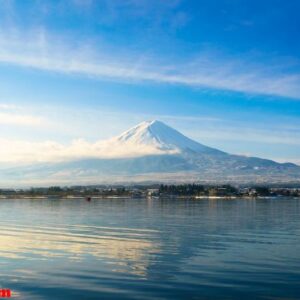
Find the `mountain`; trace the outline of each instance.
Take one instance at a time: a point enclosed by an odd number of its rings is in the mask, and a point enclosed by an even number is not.
[[[187,151],[191,151],[197,153],[223,153],[216,149],[208,147],[192,140],[182,134],[176,130],[168,126],[162,122],[155,120],[153,121],[147,121],[140,124],[125,132],[119,136],[113,139],[118,147],[125,147],[129,145],[132,145],[136,147],[146,146],[154,150],[152,154],[162,152],[160,153],[168,154],[181,153]]]
[[[266,183],[299,182],[300,174],[300,167],[291,163],[278,163],[271,160],[230,154],[194,141],[160,121],[155,120],[144,122],[111,139],[99,143],[99,152],[97,157],[80,159],[64,162],[42,164],[16,168],[5,169],[0,172],[0,178],[3,182],[16,181],[22,184],[91,184],[120,182],[155,181],[181,182],[196,181],[218,183],[224,182],[237,183]]]

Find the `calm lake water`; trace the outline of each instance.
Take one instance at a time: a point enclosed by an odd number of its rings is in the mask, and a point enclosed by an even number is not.
[[[0,288],[11,288],[14,297],[21,299],[300,299],[300,199],[222,200],[200,200],[112,199],[92,200],[90,203],[80,199],[33,200],[27,199],[7,200],[0,200]]]

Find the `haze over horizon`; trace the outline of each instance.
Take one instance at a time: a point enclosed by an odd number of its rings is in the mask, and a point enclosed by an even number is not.
[[[89,148],[100,140],[108,139],[145,120],[158,119],[200,143],[232,153],[266,158],[281,162],[293,162],[300,165],[300,76],[299,1],[252,1],[246,4],[239,1],[188,1],[182,0],[160,1],[129,0],[97,1],[10,1],[0,0],[0,13],[0,166],[29,160],[39,151],[49,158],[53,151],[73,147],[79,152]]]

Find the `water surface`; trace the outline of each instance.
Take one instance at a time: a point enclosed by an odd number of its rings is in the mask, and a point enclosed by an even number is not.
[[[0,199],[0,287],[11,289],[15,298],[25,299],[300,299],[300,199],[281,199],[236,200],[146,199],[97,199],[87,202],[83,199],[14,199]]]

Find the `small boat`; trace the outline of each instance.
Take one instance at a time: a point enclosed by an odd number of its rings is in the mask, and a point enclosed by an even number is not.
[[[86,199],[85,200],[89,202],[93,199],[89,196],[88,196],[84,198]]]

